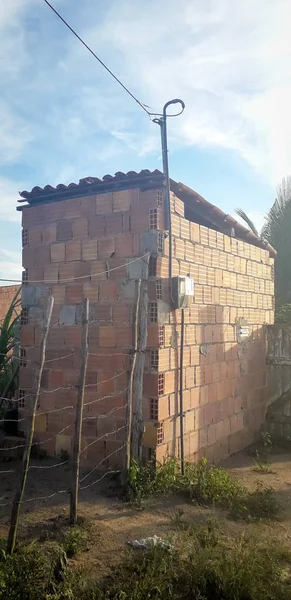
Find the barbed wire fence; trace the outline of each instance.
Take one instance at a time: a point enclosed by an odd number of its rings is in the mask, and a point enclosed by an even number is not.
[[[54,300],[52,296],[48,297],[47,312],[40,347],[40,358],[36,372],[32,391],[23,396],[23,400],[28,399],[31,407],[28,415],[18,419],[18,424],[27,421],[26,440],[23,438],[24,443],[6,447],[0,447],[0,465],[2,452],[22,449],[23,455],[20,469],[6,468],[0,469],[0,477],[14,473],[17,480],[13,502],[3,502],[6,498],[0,493],[0,509],[12,505],[7,546],[7,552],[12,553],[15,547],[19,523],[21,506],[33,503],[34,509],[38,502],[42,505],[53,497],[66,494],[70,499],[70,524],[75,525],[78,519],[78,497],[80,492],[96,485],[107,477],[127,472],[130,464],[131,451],[132,423],[133,416],[132,409],[133,398],[132,397],[136,357],[139,352],[145,352],[138,349],[138,317],[141,299],[141,284],[139,279],[136,283],[136,295],[134,308],[135,322],[133,326],[133,351],[114,352],[114,356],[128,357],[128,365],[123,360],[123,369],[107,379],[97,378],[97,383],[86,383],[87,361],[90,356],[98,358],[105,357],[110,361],[110,349],[105,353],[89,352],[88,343],[89,326],[99,321],[89,320],[89,300],[84,298],[82,310],[82,337],[79,384],[58,387],[46,390],[42,390],[42,378],[43,370],[46,365],[74,357],[75,349],[56,358],[46,359],[46,347],[49,331],[58,326],[59,322],[52,325],[51,322]],[[25,492],[28,474],[36,471],[45,472],[70,464],[70,485],[44,496],[36,495],[26,498]],[[31,464],[31,452],[34,447],[39,448],[44,444],[47,448],[49,442],[56,440],[58,436],[72,430],[74,426],[72,458],[66,457],[50,465]],[[34,441],[36,419],[43,415],[66,413],[66,411],[75,411],[72,421],[50,436],[40,441]],[[80,463],[88,449],[102,441],[113,439],[119,441],[118,447],[114,447],[113,451],[108,453],[80,478]],[[112,429],[94,437],[84,445],[82,435],[82,428],[85,422],[97,418],[101,420],[119,414],[119,410],[122,414],[122,421],[113,419]],[[48,404],[41,407],[39,400],[46,394],[53,394],[64,390],[77,393],[77,402],[73,401],[62,407],[49,408]],[[98,386],[119,378],[126,379],[125,388],[118,384],[118,391],[114,391],[100,396]],[[91,407],[106,402],[104,411],[90,415]],[[96,397],[85,402],[85,393],[92,388],[96,388]],[[119,468],[115,468],[110,460],[119,453],[123,453],[118,462]],[[115,399],[120,395],[124,401],[111,408],[110,398]],[[19,399],[0,397],[1,402],[19,403]],[[4,417],[0,420],[0,424],[16,420]],[[25,364],[30,363],[36,366],[36,361],[25,358]],[[23,357],[15,357],[23,367]]]

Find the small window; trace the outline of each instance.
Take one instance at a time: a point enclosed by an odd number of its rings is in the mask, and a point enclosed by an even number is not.
[[[158,307],[157,302],[151,302],[149,305],[149,319],[151,323],[159,321],[158,320]]]
[[[165,375],[164,373],[160,373],[158,376],[158,393],[159,395],[163,395],[164,394],[165,384]]]
[[[152,277],[156,276],[157,272],[157,258],[151,255],[149,259],[149,277],[154,276]]]
[[[162,207],[163,205],[163,192],[162,190],[158,190],[157,193],[157,205],[158,207]]]
[[[162,300],[162,282],[160,279],[156,281],[156,296],[157,300]]]
[[[150,419],[156,421],[158,420],[158,399],[156,398],[151,398],[150,401]]]
[[[164,327],[159,327],[158,336],[159,345],[160,347],[164,346],[165,342],[165,334]]]
[[[22,348],[20,350],[20,366],[22,367],[26,367],[27,365],[27,356],[26,349]]]
[[[157,241],[157,250],[158,254],[164,254],[164,241],[165,237],[163,232],[158,232]]]
[[[150,367],[153,369],[158,369],[158,367],[159,355],[158,350],[150,350]]]
[[[28,269],[26,269],[22,271],[22,281],[23,285],[26,285],[28,282]]]
[[[25,408],[25,402],[26,390],[22,389],[19,389],[18,407],[21,408]]]
[[[23,308],[21,311],[21,325],[27,325],[28,323],[28,308]]]
[[[158,222],[158,213],[157,209],[150,209],[149,214],[149,229],[152,230],[157,230]]]
[[[164,441],[164,434],[163,423],[160,423],[158,427],[157,434],[157,444],[159,445],[163,443]]]
[[[26,229],[22,229],[22,246],[24,247],[28,246],[28,230]]]

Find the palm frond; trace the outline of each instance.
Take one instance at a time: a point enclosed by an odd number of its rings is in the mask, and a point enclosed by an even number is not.
[[[239,208],[238,207],[235,211],[239,217],[245,221],[252,232],[258,237],[259,237],[259,234],[253,222],[248,216],[243,209]]]
[[[14,297],[7,312],[3,321],[0,326],[0,373],[7,370],[7,367],[12,357],[12,352],[15,342],[15,327],[19,319],[19,315],[17,313],[17,308],[19,307],[20,295],[20,287]]]

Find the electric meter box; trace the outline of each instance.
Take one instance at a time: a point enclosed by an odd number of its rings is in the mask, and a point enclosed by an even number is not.
[[[193,302],[194,294],[194,280],[186,276],[177,276],[172,278],[172,295],[175,309],[181,308],[185,308]]]

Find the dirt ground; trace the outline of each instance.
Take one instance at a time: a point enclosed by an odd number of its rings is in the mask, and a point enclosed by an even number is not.
[[[199,522],[210,517],[216,517],[228,535],[239,535],[246,530],[251,533],[255,531],[264,537],[284,540],[289,542],[291,538],[291,451],[278,450],[271,455],[271,473],[266,473],[255,470],[252,456],[250,450],[240,453],[225,461],[224,465],[250,489],[255,488],[258,481],[273,488],[283,508],[278,522],[249,524],[230,521],[224,512],[212,508],[199,507],[178,497],[164,498],[152,501],[140,510],[123,503],[104,479],[98,484],[80,492],[79,514],[88,532],[87,551],[78,556],[78,566],[89,566],[93,573],[100,574],[106,572],[110,566],[122,558],[127,547],[127,541],[155,535],[166,537],[172,535],[177,529],[177,516],[189,523]],[[60,490],[65,490],[69,488],[70,469],[68,464],[54,468],[30,469],[23,506],[22,504],[19,538],[43,541],[59,538],[68,524],[69,498],[67,493],[52,495]],[[19,463],[13,461],[0,464],[0,470],[14,470],[13,473],[0,473],[0,504],[6,504],[0,507],[0,537],[5,538],[7,534],[11,504],[15,488]],[[54,463],[50,459],[31,463],[37,466],[48,467]],[[40,498],[53,495],[45,501]]]

